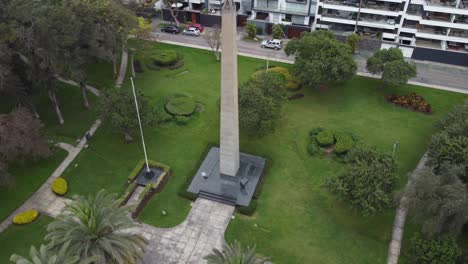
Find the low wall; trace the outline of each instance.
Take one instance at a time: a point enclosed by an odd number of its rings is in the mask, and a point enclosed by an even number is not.
[[[468,53],[464,53],[451,51],[447,51],[427,48],[415,47],[412,54],[412,59],[419,60],[430,61],[434,62],[454,65],[468,67]]]

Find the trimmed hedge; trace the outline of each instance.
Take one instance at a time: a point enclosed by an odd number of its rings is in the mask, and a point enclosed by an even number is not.
[[[346,153],[351,150],[354,146],[354,142],[355,143],[351,136],[348,135],[343,133],[337,133],[336,135],[335,133],[335,138],[336,142],[334,151],[338,154],[342,154]]]
[[[122,196],[121,201],[121,205],[122,205],[126,204],[131,197],[131,196],[137,187],[137,183],[134,181],[135,182],[131,182],[127,187],[123,195]]]
[[[320,146],[325,147],[332,145],[334,142],[334,133],[330,130],[325,130],[317,134],[316,139],[317,142]]]
[[[14,224],[21,225],[28,224],[34,221],[39,216],[39,212],[36,210],[28,210],[23,212],[22,212],[14,216],[13,221]]]
[[[194,100],[189,96],[181,96],[170,99],[167,103],[166,102],[165,108],[168,113],[177,116],[188,116],[192,115],[195,111],[196,107],[196,104]]]
[[[62,196],[62,195],[66,194],[68,190],[68,186],[67,181],[63,178],[59,177],[54,180],[51,185],[52,191],[57,194]]]
[[[128,182],[130,183],[134,181],[143,167],[146,163],[145,160],[140,160],[132,171],[128,177]],[[163,169],[163,175],[160,176],[158,180],[159,181],[164,175],[169,173],[170,169],[171,168],[167,165],[166,164],[151,160],[148,160],[149,166],[152,167],[157,167]]]
[[[176,51],[172,50],[163,50],[154,55],[151,56],[151,59],[155,65],[163,67],[166,67],[171,66],[177,63],[179,59],[179,57]]]

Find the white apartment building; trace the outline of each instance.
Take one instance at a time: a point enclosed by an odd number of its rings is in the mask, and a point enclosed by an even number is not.
[[[319,0],[317,7],[313,28],[330,27],[335,30],[351,31],[355,29],[366,34],[374,34],[381,32],[383,40],[406,45],[439,48],[444,50],[448,48],[462,50],[468,49],[468,0],[394,0],[353,0],[338,1],[334,0]]]
[[[404,45],[463,51],[468,50],[468,0],[235,0],[239,14],[248,15],[248,20],[258,22],[310,27],[311,30],[322,29],[328,29],[338,32],[352,32],[356,30],[363,34],[382,38],[382,40]],[[223,0],[185,0],[190,10],[198,10],[207,9],[208,13],[216,14],[221,6]]]

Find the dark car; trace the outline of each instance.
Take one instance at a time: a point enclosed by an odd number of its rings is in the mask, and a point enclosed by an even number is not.
[[[178,26],[172,25],[168,25],[163,28],[161,28],[161,31],[164,32],[176,34],[180,33],[180,28]]]

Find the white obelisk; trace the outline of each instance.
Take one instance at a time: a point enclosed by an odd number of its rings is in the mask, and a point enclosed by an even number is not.
[[[221,38],[222,42],[221,71],[221,99],[220,142],[220,173],[231,176],[235,176],[239,168],[239,131],[238,108],[238,91],[237,68],[237,49],[236,18],[236,8],[234,0],[225,0],[222,9],[222,34]]]

